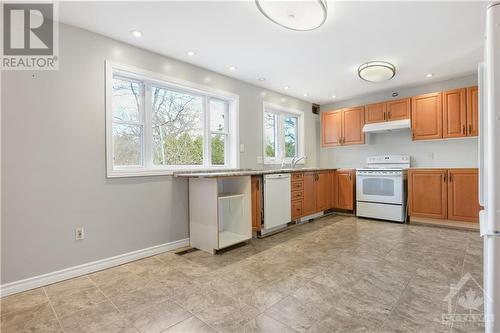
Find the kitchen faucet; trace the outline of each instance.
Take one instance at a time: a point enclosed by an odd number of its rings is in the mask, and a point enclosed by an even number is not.
[[[305,156],[299,157],[297,156],[293,158],[291,164],[292,169],[294,169],[299,161],[303,160],[304,158],[305,160]]]

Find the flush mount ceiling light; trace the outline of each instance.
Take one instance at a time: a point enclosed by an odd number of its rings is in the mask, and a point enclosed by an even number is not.
[[[260,81],[264,81],[267,79],[265,77],[261,77],[257,79]]]
[[[429,73],[425,76],[428,78],[430,78],[434,76],[434,74],[433,73]]]
[[[394,77],[396,72],[396,69],[394,65],[390,63],[382,61],[371,61],[373,62],[368,62],[361,65],[358,69],[358,74],[360,78],[366,81],[373,82],[379,82],[388,80]]]
[[[196,52],[194,51],[190,51],[192,50],[188,51],[185,53],[189,56],[195,56],[196,54]]]
[[[313,30],[321,26],[325,21],[327,17],[327,5],[326,0],[294,1],[283,1],[255,0],[257,6],[261,13],[273,22],[281,26],[292,30],[303,31]]]
[[[238,68],[237,67],[233,65],[232,65],[228,67],[229,70],[234,71]]]

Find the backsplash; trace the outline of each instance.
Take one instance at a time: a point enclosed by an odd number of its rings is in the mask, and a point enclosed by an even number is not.
[[[362,167],[365,163],[366,157],[370,156],[390,154],[405,154],[411,156],[411,167],[469,167],[474,168],[478,166],[478,141],[477,137],[454,139],[423,141],[412,141],[411,132],[409,130],[389,133],[374,133],[366,135],[366,144],[362,145],[328,148],[322,148],[321,151],[320,167],[345,167],[349,168]]]

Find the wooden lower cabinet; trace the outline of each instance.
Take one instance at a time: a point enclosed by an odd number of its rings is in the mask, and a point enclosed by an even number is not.
[[[409,215],[412,217],[418,217],[469,222],[478,222],[479,214],[478,191],[478,169],[415,169],[408,172],[408,189]]]
[[[331,197],[330,178],[330,171],[322,171],[317,173],[316,190],[316,211],[322,211],[326,210],[330,208]]]
[[[262,226],[261,205],[261,176],[251,176],[251,203],[252,215],[252,231],[260,231]]]
[[[477,169],[450,169],[448,172],[448,219],[469,222],[479,222],[479,212],[480,210],[478,192],[478,173]]]
[[[340,169],[340,170],[335,171],[335,180],[332,182],[334,187],[333,194],[334,199],[333,202],[333,208],[341,209],[346,210],[354,210],[354,205],[355,197],[354,199],[355,187],[355,170],[344,170]]]
[[[447,215],[447,169],[422,169],[420,170],[410,170],[408,173],[408,189],[409,211],[410,216],[445,219]]]
[[[317,212],[316,209],[316,172],[304,172],[303,193],[303,199],[302,212],[303,216],[309,215]]]

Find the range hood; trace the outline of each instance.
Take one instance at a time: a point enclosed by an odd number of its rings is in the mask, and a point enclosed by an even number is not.
[[[389,132],[393,131],[411,129],[411,124],[410,119],[402,119],[404,120],[399,120],[383,122],[366,124],[363,128],[363,132],[368,133],[378,133]]]

